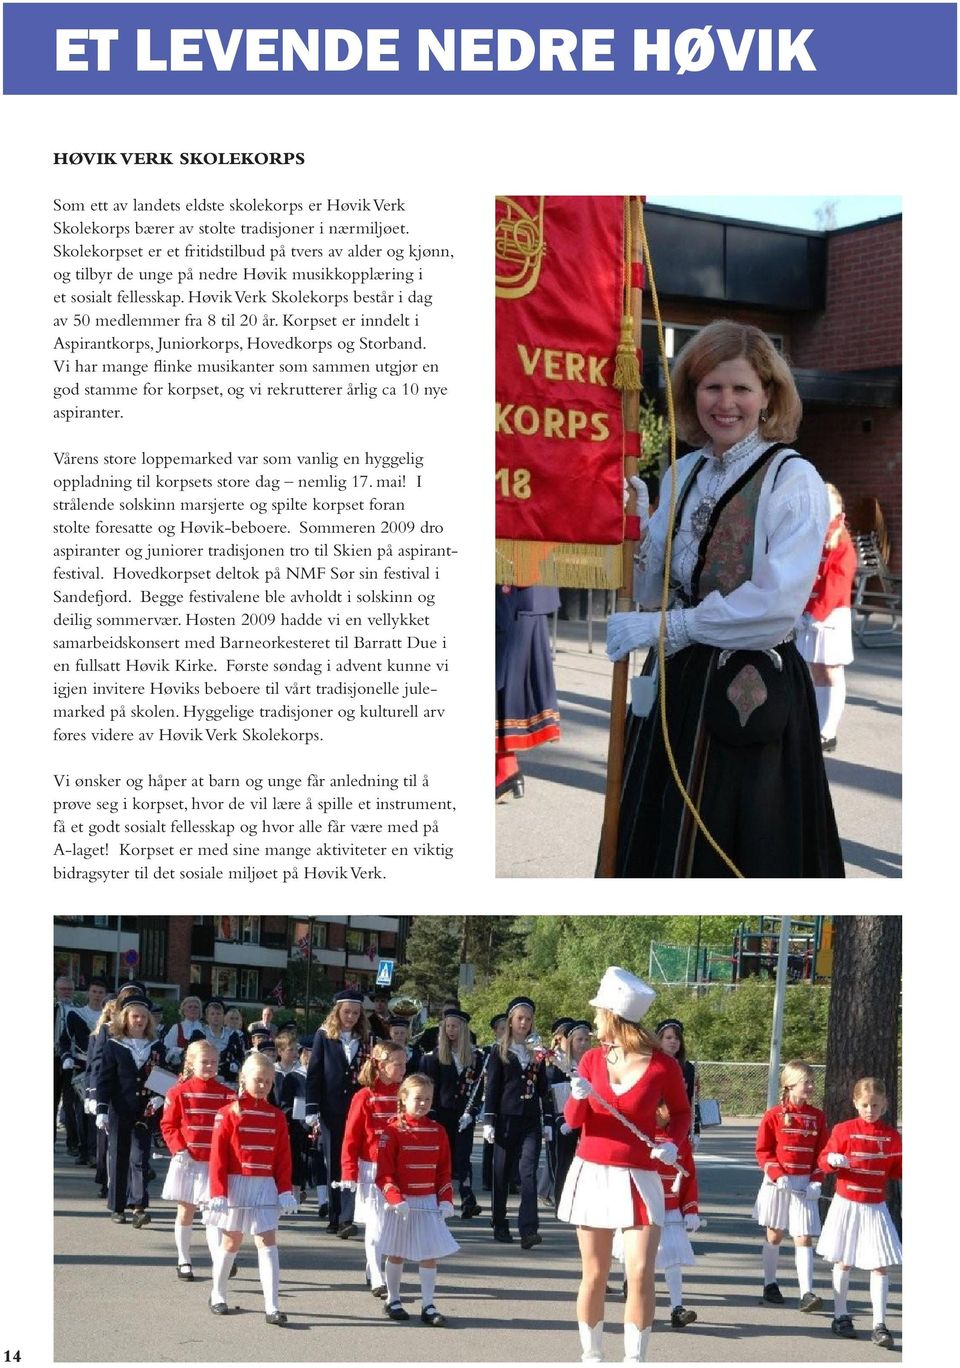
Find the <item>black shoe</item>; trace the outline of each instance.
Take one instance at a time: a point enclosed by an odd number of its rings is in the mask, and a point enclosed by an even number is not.
[[[380,1284],[379,1286],[370,1288],[372,1295],[378,1299],[385,1300],[388,1295],[387,1289],[385,1284]]]
[[[209,1302],[209,1308],[210,1312],[215,1315],[221,1316],[230,1314],[230,1309],[226,1302]]]
[[[446,1322],[444,1317],[432,1304],[421,1309],[420,1318],[424,1324],[436,1327],[443,1326]]]
[[[114,1223],[121,1224],[127,1223],[127,1215],[123,1212],[113,1212],[111,1218]]]
[[[873,1343],[879,1347],[888,1348],[894,1348],[894,1340],[892,1335],[887,1328],[882,1322],[874,1326],[871,1337]]]
[[[845,1339],[856,1339],[857,1335],[853,1323],[852,1319],[849,1315],[845,1314],[833,1319],[831,1323],[831,1329],[833,1334]]]
[[[238,1275],[239,1267],[239,1260],[236,1256],[231,1267],[228,1277],[230,1280]]]
[[[505,780],[496,786],[496,801],[498,801],[512,792],[515,799],[521,799],[524,794],[524,776],[518,772],[510,778]]]
[[[764,1286],[761,1300],[765,1303],[771,1305],[781,1306],[785,1304],[785,1300],[781,1292],[777,1283],[773,1282]]]
[[[683,1328],[697,1320],[697,1314],[696,1312],[681,1305],[672,1308],[670,1320],[672,1328]]]
[[[322,1220],[329,1218],[329,1204],[325,1202],[318,1206],[318,1218]]]
[[[409,1314],[402,1306],[400,1301],[390,1302],[385,1303],[384,1309],[386,1314],[391,1320],[398,1321],[406,1321],[410,1319]]]
[[[476,1200],[473,1194],[469,1193],[463,1200],[461,1210],[461,1219],[470,1219],[482,1213],[482,1207]]]
[[[151,1215],[145,1210],[139,1210],[134,1212],[132,1219],[133,1228],[139,1229],[147,1225],[151,1222]]]
[[[537,1232],[531,1232],[521,1237],[521,1248],[527,1250],[543,1242],[542,1236]]]
[[[75,1166],[88,1166],[90,1162],[89,1156],[81,1152],[78,1155],[75,1160]]]
[[[502,1243],[512,1243],[514,1238],[510,1232],[508,1226],[496,1226],[493,1230],[493,1237],[495,1241]]]
[[[79,1148],[76,1144],[72,1144],[68,1143],[66,1146],[66,1153],[69,1155],[74,1156],[78,1154]]]
[[[821,748],[823,753],[831,753],[837,749],[837,737],[825,738],[821,736]]]
[[[331,1220],[326,1227],[326,1233],[336,1235],[339,1229],[339,1223],[335,1220]]]
[[[152,1168],[148,1168],[147,1175],[147,1180],[151,1182],[155,1181],[157,1176],[156,1171]]]
[[[800,1301],[799,1308],[801,1312],[808,1313],[820,1310],[823,1304],[822,1299],[812,1291],[804,1294]]]
[[[106,1199],[108,1195],[108,1188],[107,1184],[100,1184],[100,1196],[102,1199]]]
[[[270,1325],[282,1326],[286,1325],[288,1319],[286,1314],[279,1310],[276,1312],[265,1315],[265,1322]]]
[[[177,1266],[177,1276],[178,1280],[187,1281],[191,1282],[195,1280],[191,1264],[182,1264]]]
[[[336,1233],[340,1239],[347,1239],[358,1233],[358,1226],[351,1221],[340,1225]]]

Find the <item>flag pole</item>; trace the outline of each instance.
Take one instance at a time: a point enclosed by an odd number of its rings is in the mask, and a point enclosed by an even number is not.
[[[627,699],[630,660],[628,656],[613,665],[604,813],[598,864],[598,877],[611,878],[615,876],[626,731]],[[626,198],[624,316],[633,319],[633,346],[636,353],[640,350],[644,270],[639,225],[642,197],[630,196]],[[622,388],[621,399],[623,426],[623,473],[626,480],[638,473],[640,449],[639,408],[641,388]],[[633,608],[632,590],[633,560],[637,539],[625,537],[623,544],[621,584],[617,593],[616,612],[626,612]],[[630,532],[636,528],[636,496],[631,486],[626,511],[625,529]]]

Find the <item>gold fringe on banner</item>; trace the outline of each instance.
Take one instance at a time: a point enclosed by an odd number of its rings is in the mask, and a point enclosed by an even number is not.
[[[616,589],[621,585],[623,576],[622,559],[622,545],[574,544],[496,539],[496,583],[526,586],[533,584],[586,589]]]

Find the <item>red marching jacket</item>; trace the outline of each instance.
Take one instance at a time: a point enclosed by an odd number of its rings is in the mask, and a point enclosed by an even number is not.
[[[693,1153],[689,1137],[685,1137],[678,1147],[678,1164],[687,1171],[687,1175],[681,1177],[679,1191],[673,1193],[672,1185],[677,1176],[677,1170],[655,1160],[655,1171],[660,1175],[663,1186],[666,1211],[680,1211],[682,1215],[699,1213],[699,1195]],[[658,1126],[654,1139],[659,1145],[673,1139],[666,1131]]]
[[[837,1179],[836,1194],[851,1201],[869,1204],[879,1204],[885,1201],[888,1181],[902,1177],[902,1141],[897,1129],[881,1121],[872,1123],[857,1118],[835,1126],[820,1155],[821,1166],[827,1169],[826,1157],[828,1153],[844,1154],[850,1162],[846,1169],[827,1170],[835,1173]]]
[[[165,1142],[172,1155],[187,1149],[191,1157],[200,1162],[209,1162],[215,1119],[218,1113],[235,1095],[231,1089],[214,1078],[206,1079],[192,1076],[181,1081],[169,1090],[160,1120],[160,1128]]]
[[[267,1101],[244,1095],[239,1099],[240,1115],[236,1113],[235,1102],[221,1109],[215,1118],[213,1139],[211,1147],[209,1184],[211,1197],[226,1196],[228,1177],[232,1175],[261,1178],[272,1177],[275,1181],[278,1193],[290,1192],[292,1188],[290,1143],[286,1119],[282,1111]]]
[[[781,1177],[805,1177],[813,1181],[822,1181],[824,1174],[817,1161],[827,1136],[825,1114],[819,1109],[808,1105],[796,1106],[788,1102],[769,1109],[761,1119],[756,1140],[756,1157],[767,1178],[774,1182]]]
[[[658,1048],[654,1051],[646,1070],[632,1087],[617,1096],[610,1087],[604,1049],[597,1047],[585,1052],[577,1068],[578,1074],[590,1083],[595,1092],[582,1101],[572,1097],[564,1103],[564,1119],[571,1128],[582,1130],[576,1154],[587,1162],[650,1170],[656,1167],[648,1146],[639,1140],[596,1099],[602,1097],[646,1135],[654,1137],[658,1104],[663,1101],[671,1114],[666,1136],[679,1147],[690,1131],[691,1109],[680,1065]]]
[[[845,528],[836,547],[824,550],[819,564],[818,571],[805,611],[818,621],[823,621],[836,607],[850,607],[852,588],[858,566],[856,549]]]
[[[362,1089],[352,1097],[347,1117],[341,1156],[341,1176],[343,1180],[357,1181],[360,1161],[377,1162],[379,1138],[389,1123],[397,1117],[397,1096],[400,1085],[379,1083],[375,1087]]]
[[[449,1142],[444,1127],[429,1119],[404,1116],[392,1120],[380,1137],[378,1153],[376,1182],[388,1205],[395,1205],[407,1198],[435,1195],[438,1202],[452,1202],[451,1161]]]

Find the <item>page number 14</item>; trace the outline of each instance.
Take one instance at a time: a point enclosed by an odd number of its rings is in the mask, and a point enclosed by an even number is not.
[[[4,1362],[8,1363],[15,1362],[19,1363],[21,1360],[21,1352],[18,1350],[4,1350]]]

